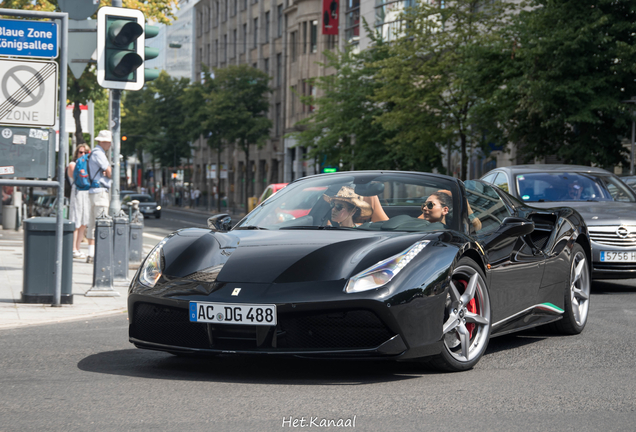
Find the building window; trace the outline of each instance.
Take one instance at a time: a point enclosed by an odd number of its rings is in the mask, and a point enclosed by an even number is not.
[[[216,1],[215,4],[215,14],[214,25],[215,27],[218,26],[219,22],[220,12],[220,5],[219,1]]]
[[[232,51],[233,52],[232,56],[234,59],[237,55],[237,46],[238,42],[237,37],[237,30],[235,29],[233,30]]]
[[[275,136],[280,136],[281,128],[281,104],[277,103],[275,107]]]
[[[224,23],[228,18],[229,8],[229,0],[225,0],[224,9],[224,14],[223,12],[224,20],[223,18]]]
[[[345,39],[348,44],[359,44],[360,26],[360,0],[347,0],[345,26]],[[381,1],[383,0],[376,0]]]
[[[211,65],[211,48],[210,44],[206,44],[206,53],[205,62],[208,67],[212,66]]]
[[[379,0],[376,2],[375,13],[375,26],[382,36],[382,39],[386,41],[391,41],[393,40],[402,33],[402,27],[399,18],[405,11],[405,10],[414,6],[414,0],[400,0],[396,1],[390,0]]]
[[[281,4],[277,6],[277,37],[282,37],[283,31],[283,5]]]
[[[235,16],[237,13],[237,8],[238,0],[232,0],[232,14],[230,15]]]
[[[277,67],[276,76],[276,86],[279,87],[282,85],[282,77],[283,73],[282,62],[282,55],[283,54],[279,53],[276,56],[276,69]]]
[[[265,43],[269,43],[270,23],[270,13],[269,11],[265,13]]]
[[[202,34],[203,24],[203,13],[202,11],[198,11],[197,14],[197,35],[199,38]]]
[[[291,53],[291,61],[294,62],[296,61],[297,53],[297,31],[294,31],[290,33]]]
[[[307,53],[307,23],[306,21],[302,23],[303,31],[303,36],[302,34],[303,40],[303,54]]]
[[[258,18],[254,18],[253,23],[253,42],[254,48],[256,48],[258,43]]]
[[[311,96],[311,102],[313,103],[314,100],[316,95],[316,87],[310,84],[308,87],[309,96]],[[310,112],[310,113],[314,111],[314,107],[313,104],[311,105],[309,105],[308,112]]]
[[[311,22],[311,35],[310,33],[311,39],[311,53],[316,53],[317,51],[317,42],[318,36],[317,32],[318,28],[318,22],[319,21],[315,20]]]
[[[228,36],[226,33],[223,37],[223,42],[224,46],[223,53],[223,62],[225,62],[227,61],[228,43]]]
[[[199,65],[203,63],[203,49],[201,46],[198,51],[199,57],[198,55]]]
[[[215,44],[214,57],[215,55],[214,61],[214,65],[217,65],[219,60],[219,43],[218,39],[215,40]]]
[[[292,86],[291,88],[290,107],[291,114],[292,116],[295,115],[295,109],[296,103],[295,103],[297,96],[297,86]]]
[[[265,58],[264,61],[264,72],[269,75],[269,58]]]
[[[247,0],[243,0],[242,5],[242,10],[246,10],[247,8],[248,3]]]
[[[243,24],[243,53],[245,53],[247,49],[247,24]]]
[[[204,25],[204,30],[207,34],[210,30],[210,23],[211,19],[210,12],[210,8],[209,6],[205,6],[203,15]]]

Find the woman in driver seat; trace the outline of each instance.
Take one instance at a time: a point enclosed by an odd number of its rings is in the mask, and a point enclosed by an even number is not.
[[[342,186],[338,193],[334,196],[323,195],[324,199],[330,203],[331,207],[331,221],[338,224],[341,227],[356,227],[354,221],[363,218],[369,217],[372,213],[372,209],[370,204],[364,200],[362,196],[357,195],[352,187],[348,186]]]

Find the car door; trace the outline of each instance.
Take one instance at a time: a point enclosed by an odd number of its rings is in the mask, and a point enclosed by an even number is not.
[[[505,218],[516,216],[513,211],[491,185],[476,181],[467,181],[466,186],[467,198],[474,214],[481,221],[481,229],[476,232],[475,236],[479,244],[483,248],[490,266],[490,278],[491,302],[494,324],[498,323],[532,305],[536,298],[542,279],[544,267],[544,256],[540,253],[533,253],[532,249],[522,237],[512,237],[495,239],[494,233],[499,230]]]

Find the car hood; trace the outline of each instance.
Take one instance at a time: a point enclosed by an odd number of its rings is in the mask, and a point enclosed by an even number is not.
[[[301,231],[297,230],[265,231],[233,231],[229,233],[208,232],[186,241],[179,237],[188,236],[195,237],[197,233],[192,230],[184,230],[164,245],[165,268],[163,273],[169,278],[190,276],[202,270],[223,265],[216,282],[265,283],[284,283],[318,281],[329,281],[345,279],[379,262],[404,250],[420,239],[427,238],[437,239],[444,234],[355,232],[339,231]]]
[[[534,207],[541,208],[564,207],[570,207],[576,209],[581,215],[588,226],[601,226],[636,225],[636,203],[619,202],[615,201],[583,202],[562,201],[564,202],[533,202],[528,204]]]

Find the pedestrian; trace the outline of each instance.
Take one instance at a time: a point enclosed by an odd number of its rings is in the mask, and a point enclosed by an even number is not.
[[[195,206],[198,207],[199,205],[200,198],[201,194],[201,192],[197,187],[194,192]]]
[[[90,147],[86,144],[79,144],[76,149],[72,160],[67,168],[67,176],[71,184],[71,188],[69,210],[69,220],[75,223],[75,230],[73,236],[73,258],[86,259],[86,257],[81,251],[80,247],[85,235],[86,229],[89,224],[90,214],[90,204],[89,195],[87,190],[79,190],[74,183],[74,172],[77,160],[84,155],[90,153]]]
[[[89,190],[90,210],[89,227],[88,225],[87,236],[89,244],[89,254],[87,258],[88,263],[93,262],[95,247],[95,227],[96,219],[103,214],[108,215],[110,201],[109,190],[111,186],[112,169],[106,153],[111,148],[112,138],[111,132],[107,130],[101,130],[95,140],[98,144],[94,148],[90,159],[88,163],[88,169],[92,182]]]

